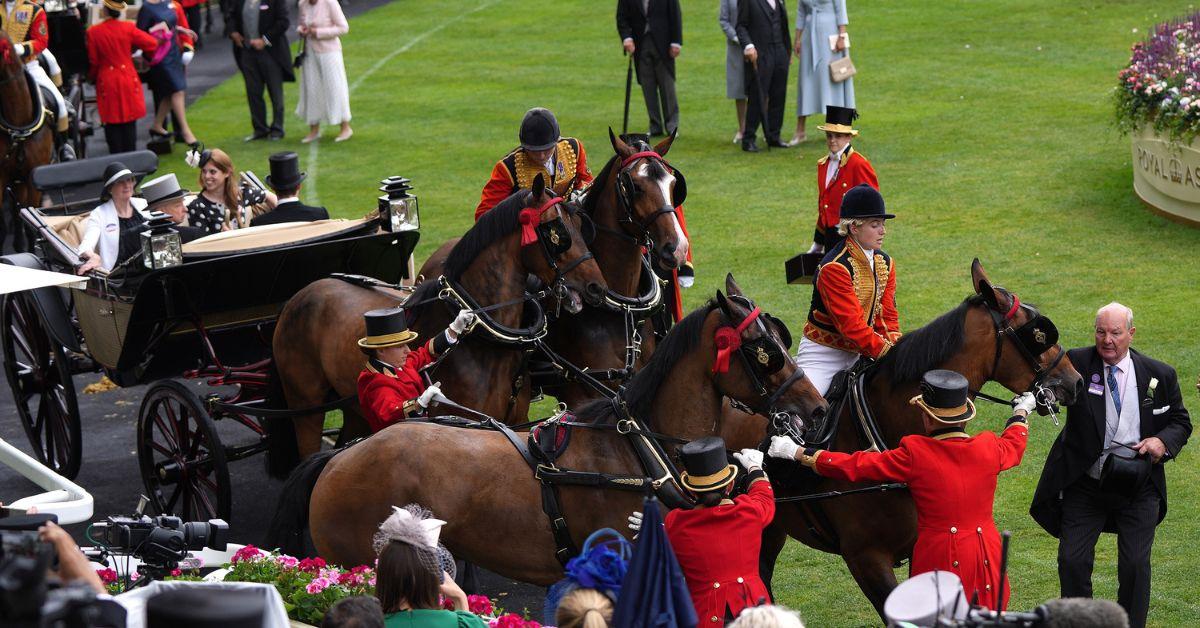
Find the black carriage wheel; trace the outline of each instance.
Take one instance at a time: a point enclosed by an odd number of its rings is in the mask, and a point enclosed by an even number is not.
[[[86,119],[84,92],[84,84],[82,78],[77,75],[72,78],[72,86],[68,93],[68,98],[71,109],[71,118],[68,133],[68,138],[74,149],[77,159],[84,159],[86,155],[86,139],[83,135],[80,126]]]
[[[224,448],[221,444],[213,422],[198,397],[183,384],[172,380],[163,380],[152,384],[143,400],[139,413],[137,435],[139,468],[151,502],[159,513],[177,515],[189,522],[219,517],[228,521],[231,513],[231,488]]]
[[[44,325],[30,295],[9,294],[2,299],[3,325],[0,329],[4,349],[4,368],[18,415],[38,460],[62,476],[73,480],[79,471],[82,456],[80,416],[74,387],[64,348],[53,339]]]

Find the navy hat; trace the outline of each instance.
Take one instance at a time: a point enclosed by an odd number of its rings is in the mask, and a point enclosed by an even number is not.
[[[288,151],[273,154],[269,156],[270,173],[264,181],[275,190],[287,190],[297,187],[306,177],[306,173],[300,171],[298,155],[294,152]]]
[[[695,492],[706,492],[720,489],[731,483],[737,475],[737,465],[728,464],[725,441],[721,437],[711,436],[688,442],[678,449],[685,471],[681,473],[681,482],[685,488]]]
[[[889,219],[896,218],[894,214],[886,213],[884,199],[878,191],[868,184],[862,183],[845,192],[840,209],[840,219],[844,220],[853,219],[863,219],[880,218]]]
[[[418,333],[407,328],[405,312],[402,307],[394,307],[369,311],[364,314],[367,335],[358,341],[359,346],[366,349],[377,349],[406,344],[417,339]]]
[[[533,108],[526,112],[520,126],[519,137],[521,145],[525,150],[534,151],[540,151],[549,149],[555,146],[560,138],[560,130],[556,118],[552,112],[544,108]]]
[[[929,416],[942,423],[959,423],[972,419],[975,415],[975,407],[972,401],[968,398],[969,388],[968,380],[962,375],[950,370],[939,369],[926,372],[920,383],[921,394],[911,399],[910,403],[920,406]]]

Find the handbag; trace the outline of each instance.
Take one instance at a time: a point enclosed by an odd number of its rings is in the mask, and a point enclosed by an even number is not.
[[[844,56],[836,60],[830,62],[829,69],[831,80],[836,83],[841,83],[855,75],[857,71],[848,53]]]
[[[301,41],[299,51],[293,62],[292,67],[296,69],[300,68],[304,61],[307,54],[306,44],[307,38],[302,38]]]

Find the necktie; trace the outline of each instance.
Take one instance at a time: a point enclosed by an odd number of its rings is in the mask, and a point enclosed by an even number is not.
[[[1114,405],[1118,415],[1120,415],[1122,406],[1121,401],[1120,394],[1115,376],[1116,367],[1112,366],[1108,366],[1107,382]]]

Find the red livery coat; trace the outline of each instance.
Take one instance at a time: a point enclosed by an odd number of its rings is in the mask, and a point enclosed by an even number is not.
[[[825,185],[828,168],[829,154],[818,160],[817,173],[818,203],[818,218],[816,226],[816,234],[822,234],[826,229],[838,227],[842,198],[847,191],[859,184],[866,183],[878,190],[879,186],[876,174],[868,160],[851,147],[846,150],[839,162],[839,169],[835,177],[828,186]]]
[[[141,49],[146,58],[151,58],[159,43],[154,37],[136,27],[134,23],[116,19],[108,19],[88,28],[86,38],[89,61],[89,77],[96,85],[98,111],[103,124],[120,124],[135,121],[146,114],[141,82],[133,64],[131,54],[134,48]]]
[[[764,598],[770,604],[769,594],[759,575],[759,557],[762,531],[771,521],[775,512],[774,495],[769,481],[754,481],[746,494],[736,497],[733,504],[693,510],[676,509],[667,514],[664,524],[667,535],[685,576],[700,623],[704,626],[723,625],[727,612],[734,618],[746,607],[755,605]]]
[[[373,433],[378,431],[393,423],[403,421],[406,417],[406,406],[423,393],[426,386],[419,373],[419,369],[433,362],[435,357],[428,344],[410,352],[402,366],[396,370],[376,368],[371,362],[360,374],[357,381],[358,399],[363,414]]]
[[[557,143],[554,163],[556,172],[548,173],[543,164],[534,164],[522,147],[516,148],[495,164],[489,180],[485,185],[475,212],[475,220],[519,189],[531,189],[532,183],[539,173],[546,177],[547,187],[551,187],[556,195],[565,197],[572,191],[583,187],[592,182],[593,176],[587,166],[585,151],[581,142],[575,138],[563,137]]]
[[[39,2],[28,0],[17,0],[14,4],[11,14],[7,12],[5,5],[0,5],[0,29],[7,33],[10,40],[13,44],[25,44],[26,49],[21,61],[28,63],[33,61],[48,47],[48,24],[46,14]]]
[[[893,481],[907,483],[916,507],[919,531],[910,566],[910,575],[936,570],[952,571],[961,578],[968,601],[978,595],[979,604],[996,610],[1002,542],[993,521],[993,505],[998,473],[1019,465],[1027,443],[1028,429],[1024,422],[1012,422],[1000,436],[986,431],[972,437],[958,430],[932,436],[912,435],[904,437],[897,448],[881,452],[861,451],[853,454],[825,451],[818,452],[814,469],[822,476],[853,482],[870,481],[880,482]],[[1006,581],[1004,598],[999,609],[1006,607],[1009,589]]]
[[[885,353],[901,336],[895,300],[896,274],[894,261],[883,251],[873,251],[873,267],[864,250],[850,238],[846,238],[827,254],[818,270],[809,313],[804,329],[804,335],[811,340],[823,345],[875,358]]]

